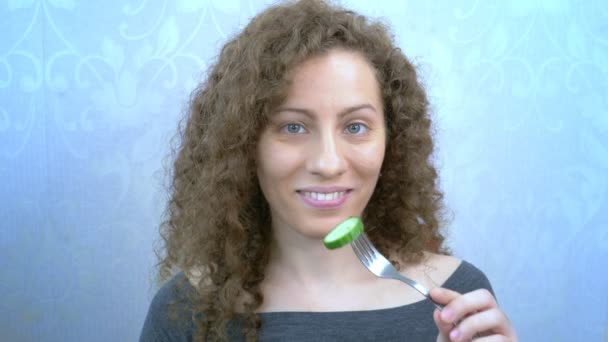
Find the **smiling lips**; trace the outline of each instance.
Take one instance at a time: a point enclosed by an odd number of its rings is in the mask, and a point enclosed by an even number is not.
[[[315,208],[326,209],[336,208],[341,206],[345,202],[349,195],[352,190],[345,188],[333,188],[329,189],[306,189],[298,190],[297,192],[302,200],[307,204]]]

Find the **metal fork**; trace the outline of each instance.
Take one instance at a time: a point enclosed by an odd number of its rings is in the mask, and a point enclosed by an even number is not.
[[[443,310],[443,306],[433,301],[429,294],[429,290],[419,283],[399,273],[395,267],[373,246],[367,235],[363,232],[360,236],[351,243],[351,245],[355,253],[364,266],[376,276],[382,278],[387,278],[402,281],[416,290],[431,301],[439,310]]]

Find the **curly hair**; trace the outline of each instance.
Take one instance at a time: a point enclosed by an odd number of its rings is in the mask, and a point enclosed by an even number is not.
[[[381,251],[391,255],[395,264],[421,262],[424,251],[448,253],[440,229],[442,218],[442,194],[438,188],[436,170],[432,163],[433,144],[431,123],[426,94],[419,81],[414,67],[395,44],[386,26],[340,7],[317,0],[304,0],[274,5],[257,16],[222,48],[217,63],[210,68],[207,79],[192,94],[188,113],[178,135],[179,141],[171,175],[170,198],[161,231],[163,242],[159,279],[166,280],[176,269],[188,272],[199,269],[195,294],[188,299],[196,331],[195,340],[225,340],[229,322],[240,316],[244,338],[255,341],[261,322],[255,311],[264,302],[260,287],[269,258],[270,220],[269,208],[259,186],[256,173],[256,144],[270,114],[286,97],[289,86],[288,72],[308,58],[325,54],[335,48],[361,53],[375,70],[383,101],[388,138],[380,179],[362,216],[369,236]],[[240,307],[237,298],[248,298]]]

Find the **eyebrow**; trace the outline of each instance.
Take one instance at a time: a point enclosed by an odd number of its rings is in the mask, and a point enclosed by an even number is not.
[[[348,107],[339,112],[338,117],[341,118],[353,112],[366,108],[376,112],[376,109],[372,105],[368,104],[359,105]],[[303,114],[312,118],[314,117],[314,111],[302,108],[292,107],[281,107],[276,111],[277,113],[286,111],[299,113]]]

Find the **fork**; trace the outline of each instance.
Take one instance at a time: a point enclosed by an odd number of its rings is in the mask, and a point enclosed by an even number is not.
[[[379,252],[371,242],[365,232],[362,232],[355,240],[351,242],[351,245],[358,258],[366,268],[379,278],[385,278],[398,280],[403,282],[415,289],[428,299],[441,311],[444,307],[434,301],[429,294],[429,290],[419,283],[410,278],[405,276],[398,272],[396,268]]]
[[[432,302],[439,311],[443,310],[443,305],[437,303],[430,297],[429,292],[424,286],[410,278],[399,273],[389,260],[384,257],[375,247],[371,242],[365,232],[362,232],[355,240],[350,243],[355,253],[364,266],[373,274],[380,278],[395,279],[403,282],[415,289]],[[481,337],[481,334],[475,334],[473,338]],[[452,326],[456,327],[459,322],[454,322]]]

